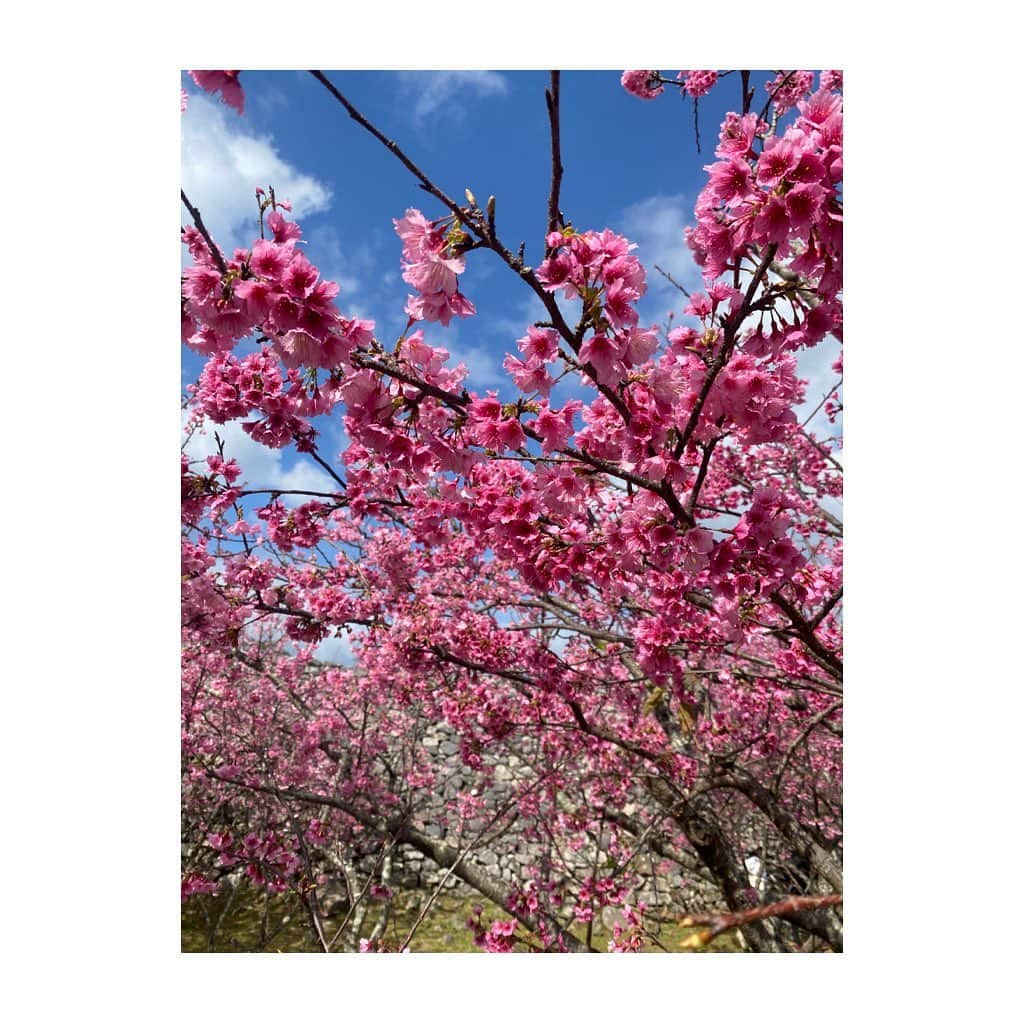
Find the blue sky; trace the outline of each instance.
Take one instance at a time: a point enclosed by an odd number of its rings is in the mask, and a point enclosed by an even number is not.
[[[250,245],[255,237],[255,186],[272,184],[280,197],[291,199],[313,262],[342,288],[337,301],[342,313],[375,319],[378,335],[387,345],[405,326],[404,302],[410,290],[400,277],[400,244],[391,223],[413,205],[432,218],[445,212],[381,144],[358,126],[316,80],[305,71],[244,71],[246,112],[243,118],[181,76],[191,102],[183,117],[182,182],[221,246]],[[701,153],[694,142],[693,103],[670,88],[655,101],[641,101],[622,90],[619,70],[563,72],[561,82],[562,212],[579,230],[612,228],[638,244],[637,254],[648,269],[648,292],[641,304],[642,322],[663,324],[686,303],[679,291],[653,269],[656,263],[693,291],[700,278],[682,240],[725,112],[739,106],[739,75],[722,80],[700,104]],[[544,98],[547,71],[328,72],[328,77],[369,120],[390,137],[448,194],[460,200],[469,186],[481,203],[495,194],[499,233],[510,249],[525,241],[527,261],[536,266],[541,257],[550,174],[549,131]],[[460,288],[475,304],[479,315],[443,326],[425,324],[427,341],[444,347],[470,368],[469,387],[513,394],[500,363],[532,320],[541,315],[539,303],[492,252],[471,252]],[[292,454],[259,450],[231,426],[220,432],[236,443],[242,467],[273,486],[325,485],[322,470],[295,462]],[[808,412],[831,382],[828,368],[838,350],[829,343],[805,357],[802,366],[810,379]],[[320,424],[324,454],[345,444],[338,419]],[[182,364],[182,385],[195,380],[203,360],[187,351]],[[757,105],[763,104],[765,74],[756,75]]]

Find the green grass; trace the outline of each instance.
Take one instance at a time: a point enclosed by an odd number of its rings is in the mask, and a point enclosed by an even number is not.
[[[195,897],[182,906],[182,952],[319,952],[319,945],[313,938],[307,913],[297,895],[289,893],[272,896],[267,900],[264,893],[242,886],[229,904],[229,894]],[[409,946],[411,952],[479,953],[483,951],[474,945],[472,932],[464,924],[474,904],[484,904],[484,918],[506,915],[484,899],[446,891],[435,901]],[[393,949],[401,945],[417,917],[427,891],[414,893],[397,893],[385,940]],[[694,930],[667,923],[652,923],[658,940],[669,952],[681,952],[680,945]],[[737,952],[742,950],[735,932],[718,937],[707,949],[713,952]],[[599,951],[606,951],[610,934],[596,918],[590,943]],[[209,947],[207,916],[214,921],[223,912],[223,918],[213,949]],[[341,922],[340,918],[326,922],[325,932],[331,937]],[[375,907],[371,906],[365,933],[376,919]],[[573,931],[582,941],[585,937],[585,926],[575,926]],[[653,943],[649,942],[647,952],[663,952]]]

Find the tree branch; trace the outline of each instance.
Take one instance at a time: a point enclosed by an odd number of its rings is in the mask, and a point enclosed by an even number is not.
[[[182,201],[189,212],[197,229],[203,237],[216,264],[222,275],[228,274],[228,270],[222,255],[212,239],[201,217],[200,212],[190,201],[182,189],[181,194]]]
[[[823,896],[792,896],[780,901],[751,909],[729,914],[689,915],[679,920],[678,924],[684,927],[711,926],[707,929],[683,941],[683,948],[700,948],[725,931],[772,917],[784,917],[795,913],[821,909],[841,905],[843,901],[842,893],[835,893]]]
[[[551,142],[551,183],[548,201],[548,233],[556,231],[561,223],[561,215],[559,207],[559,194],[563,171],[560,150],[559,101],[560,72],[553,69],[550,73],[551,86],[545,93],[546,102],[550,126]]]

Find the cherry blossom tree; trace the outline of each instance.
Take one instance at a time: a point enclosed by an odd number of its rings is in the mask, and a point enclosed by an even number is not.
[[[637,950],[653,942],[647,889],[652,875],[676,878],[669,905],[710,926],[695,942],[737,925],[751,950],[842,949],[842,468],[836,435],[816,432],[796,408],[813,396],[831,424],[840,416],[841,358],[827,394],[808,396],[796,355],[842,333],[842,73],[779,70],[758,87],[751,71],[628,71],[621,86],[646,102],[673,88],[697,102],[712,89],[734,89],[737,108],[724,119],[685,238],[704,280],[702,292],[679,292],[679,310],[698,325],[665,329],[639,318],[648,275],[629,240],[599,225],[578,225],[561,209],[560,74],[552,71],[547,96],[551,168],[546,231],[532,263],[501,236],[496,199],[452,198],[354,106],[331,77],[313,70],[328,103],[402,162],[428,199],[423,211],[397,200],[394,223],[408,295],[406,329],[395,339],[338,306],[339,285],[323,279],[288,207],[265,182],[257,191],[261,230],[249,247],[223,251],[183,191],[182,341],[207,361],[187,400],[190,432],[238,421],[254,442],[314,461],[334,483],[291,507],[226,455],[182,459],[183,900],[243,875],[258,888],[299,893],[320,947],[383,949],[393,858],[411,850],[485,898],[467,925],[486,950],[588,951],[595,915],[615,909],[614,950]],[[544,318],[523,325],[504,362],[515,401],[479,389],[438,340],[452,320],[476,315],[460,279],[477,249],[496,253],[514,284],[543,304]],[[192,71],[195,83],[243,111],[244,71]],[[511,834],[536,854],[510,879],[491,856]],[[320,663],[313,653],[325,638],[348,636],[357,657],[352,668]],[[310,421],[325,415],[342,422],[349,442],[339,458]],[[344,887],[344,919],[331,921],[322,895],[332,878]],[[437,755],[436,729],[458,741],[454,756]],[[689,901],[698,889],[713,894],[711,907]],[[257,352],[235,354],[245,338],[259,341]]]

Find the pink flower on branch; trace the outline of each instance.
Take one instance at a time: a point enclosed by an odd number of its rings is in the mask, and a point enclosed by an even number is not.
[[[476,443],[499,454],[508,449],[518,449],[525,445],[526,437],[517,418],[505,416],[502,405],[491,391],[486,398],[473,400],[468,409],[468,426],[471,436]]]
[[[241,115],[244,111],[244,94],[238,79],[241,71],[235,70],[190,70],[189,75],[198,86],[208,92],[215,94],[219,92],[221,96],[222,102],[236,110]]]
[[[457,250],[458,242],[465,237],[453,226],[447,234],[441,229],[442,222],[429,222],[419,210],[410,207],[403,218],[394,220],[394,227],[403,244],[402,263],[404,280],[418,290],[418,295],[409,297],[405,309],[412,319],[440,322],[447,327],[453,316],[468,317],[476,313],[474,305],[458,292],[458,275],[465,271],[465,260]]]
[[[622,73],[621,84],[626,91],[633,95],[643,99],[654,99],[664,91],[664,86],[658,82],[659,73],[654,70],[627,70]]]
[[[714,70],[690,70],[678,72],[677,78],[683,82],[683,90],[690,96],[695,99],[699,98],[707,94],[718,80],[718,72]]]

